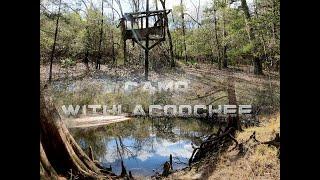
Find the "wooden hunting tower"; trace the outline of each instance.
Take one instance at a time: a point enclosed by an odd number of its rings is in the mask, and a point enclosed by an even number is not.
[[[126,13],[123,16],[120,20],[120,24],[119,25],[121,29],[122,33],[122,37],[124,46],[124,58],[126,62],[126,56],[127,52],[126,47],[126,40],[132,40],[133,44],[136,43],[142,47],[145,51],[145,79],[148,80],[148,70],[149,62],[148,58],[149,54],[149,50],[156,46],[166,39],[166,29],[168,25],[167,19],[167,15],[172,11],[167,9],[161,10],[149,11],[149,0],[146,0],[146,11],[142,12],[138,12]],[[154,44],[149,44],[151,40]]]

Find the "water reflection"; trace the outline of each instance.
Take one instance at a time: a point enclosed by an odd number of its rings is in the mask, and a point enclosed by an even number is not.
[[[113,173],[120,174],[121,170],[121,160],[123,160],[127,170],[132,171],[133,175],[148,176],[153,175],[155,171],[161,172],[163,163],[168,160],[171,153],[173,157],[173,169],[179,169],[187,166],[188,159],[193,151],[192,144],[198,146],[203,138],[210,133],[216,130],[214,127],[195,119],[135,119],[109,125],[104,127],[85,129],[72,129],[71,131],[76,140],[83,149],[87,150],[90,145],[93,149],[95,158],[101,162],[106,167],[112,166]]]

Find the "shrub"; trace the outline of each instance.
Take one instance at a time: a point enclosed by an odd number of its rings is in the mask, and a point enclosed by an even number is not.
[[[61,67],[66,68],[70,67],[75,65],[76,63],[73,59],[69,58],[66,58],[60,61],[61,65]]]

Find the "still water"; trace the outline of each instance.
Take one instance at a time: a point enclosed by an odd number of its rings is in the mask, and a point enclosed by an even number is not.
[[[87,151],[89,146],[91,146],[96,160],[100,161],[105,167],[109,167],[111,165],[113,172],[119,175],[121,171],[121,161],[122,159],[127,170],[127,171],[131,171],[134,176],[149,176],[153,175],[157,172],[161,173],[163,164],[168,161],[171,153],[173,157],[173,166],[174,170],[186,167],[193,150],[192,145],[198,146],[203,138],[216,130],[214,126],[195,119],[134,119],[126,121],[112,124],[102,127],[82,129],[71,129],[71,132],[76,140],[83,149]]]

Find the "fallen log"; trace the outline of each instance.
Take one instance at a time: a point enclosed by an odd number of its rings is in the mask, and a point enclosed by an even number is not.
[[[280,147],[280,137],[279,133],[276,133],[276,134],[275,138],[269,141],[264,142],[260,142],[260,141],[256,139],[256,132],[254,131],[253,133],[245,143],[245,144],[249,142],[252,138],[254,141],[255,142],[259,144],[265,144],[271,146],[273,146],[279,149]]]
[[[280,134],[278,133],[276,133],[276,135],[273,139],[269,141],[261,142],[260,141],[256,139],[256,133],[255,130],[251,136],[250,136],[248,140],[243,143],[242,142],[239,146],[239,154],[245,154],[247,149],[244,145],[245,144],[246,144],[252,139],[256,143],[255,145],[265,144],[269,146],[273,146],[277,148],[278,150],[278,158],[280,158]]]
[[[274,139],[269,141],[263,142],[260,143],[262,144],[266,144],[270,146],[273,146],[279,149],[280,147],[280,137],[279,133],[277,133]]]

